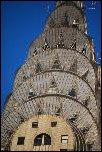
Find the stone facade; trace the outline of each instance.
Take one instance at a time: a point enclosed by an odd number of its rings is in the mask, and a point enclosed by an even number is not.
[[[15,79],[12,93],[9,97],[6,103],[4,112],[2,116],[2,149],[6,150],[17,151],[60,151],[64,150],[69,151],[91,151],[100,150],[100,139],[99,135],[100,131],[100,111],[99,107],[100,103],[100,81],[100,70],[95,61],[94,49],[93,44],[91,38],[87,34],[87,25],[86,20],[83,9],[83,3],[80,1],[58,1],[55,10],[51,14],[48,19],[43,32],[31,45],[29,51],[28,57],[26,63],[17,71]],[[54,127],[50,124],[54,122],[58,124],[54,126]],[[36,126],[37,127],[33,128],[32,123]],[[48,139],[49,143],[45,143]],[[34,141],[37,143],[34,146]]]
[[[35,116],[27,121],[23,123],[19,126],[17,131],[16,132],[12,141],[11,151],[15,151],[17,148],[20,151],[42,151],[46,150],[55,151],[65,148],[63,149],[67,149],[72,150],[73,148],[74,141],[74,137],[72,129],[64,119],[56,116],[46,115],[42,115],[38,116]],[[51,143],[53,144],[49,145],[35,146],[34,144],[34,140],[38,134],[45,133],[45,132],[51,136]],[[24,136],[25,137],[25,141],[24,145],[17,145],[18,137]],[[68,135],[68,143],[61,143],[61,135]],[[38,122],[38,128],[32,128],[32,122]],[[55,127],[51,127],[51,122],[57,122],[56,126]]]

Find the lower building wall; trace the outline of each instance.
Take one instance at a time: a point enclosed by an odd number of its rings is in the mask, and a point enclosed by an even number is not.
[[[45,115],[41,115],[39,116],[35,116],[27,121],[23,122],[16,131],[14,135],[13,136],[11,148],[11,151],[60,151],[60,149],[66,149],[70,151],[74,149],[74,144],[75,139],[74,138],[74,134],[70,126],[66,122],[63,118],[57,116]],[[48,134],[51,138],[51,145],[45,145],[35,146],[34,144],[34,140],[36,136],[40,134],[44,134],[44,133]],[[17,145],[18,139],[18,137],[25,137],[24,144],[22,145]],[[68,136],[68,140],[63,142],[61,139],[62,135],[66,135]],[[32,122],[38,122],[38,127],[36,128],[32,128]],[[52,127],[51,124],[51,122],[57,122],[56,126]]]

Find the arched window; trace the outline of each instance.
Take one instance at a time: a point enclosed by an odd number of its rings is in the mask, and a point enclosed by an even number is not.
[[[44,133],[42,134],[40,134],[35,137],[34,142],[34,146],[48,145],[51,145],[51,138],[48,134]]]

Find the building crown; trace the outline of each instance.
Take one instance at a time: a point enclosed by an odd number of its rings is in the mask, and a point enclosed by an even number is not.
[[[75,4],[76,4],[76,6],[83,9],[83,2],[81,1],[57,1],[56,6],[57,7],[62,5]]]

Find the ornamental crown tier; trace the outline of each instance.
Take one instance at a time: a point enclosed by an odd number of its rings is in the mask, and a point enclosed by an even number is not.
[[[24,65],[17,70],[14,82],[14,86],[11,94],[7,98],[4,111],[2,115],[2,131],[1,138],[2,150],[14,151],[19,150],[32,151],[42,151],[45,147],[47,151],[61,150],[84,151],[92,151],[99,150],[99,128],[98,130],[99,122],[99,96],[97,98],[97,92],[100,93],[100,68],[98,68],[96,63],[95,58],[94,46],[92,40],[87,33],[87,25],[86,18],[84,12],[84,6],[82,1],[57,1],[56,6],[48,18],[43,32],[38,36],[38,38],[31,43],[27,59]],[[36,122],[31,125],[36,128],[34,128],[34,145],[29,146],[32,142],[28,144],[27,141],[29,135],[29,141],[31,141],[33,132],[26,134],[32,120]],[[52,127],[47,125],[52,121],[56,120],[56,123],[52,123]],[[39,138],[42,140],[39,146],[39,140]],[[57,127],[62,128],[57,131],[56,128],[59,129]],[[65,136],[63,130],[66,129]],[[55,138],[59,138],[57,142]],[[59,123],[58,127],[55,125]],[[25,134],[24,131],[25,127],[26,129]],[[39,130],[36,130],[37,126]],[[40,127],[40,122],[42,124]],[[53,128],[55,128],[55,133]],[[45,123],[45,126],[42,125]],[[60,137],[61,139],[61,144],[60,141]]]

